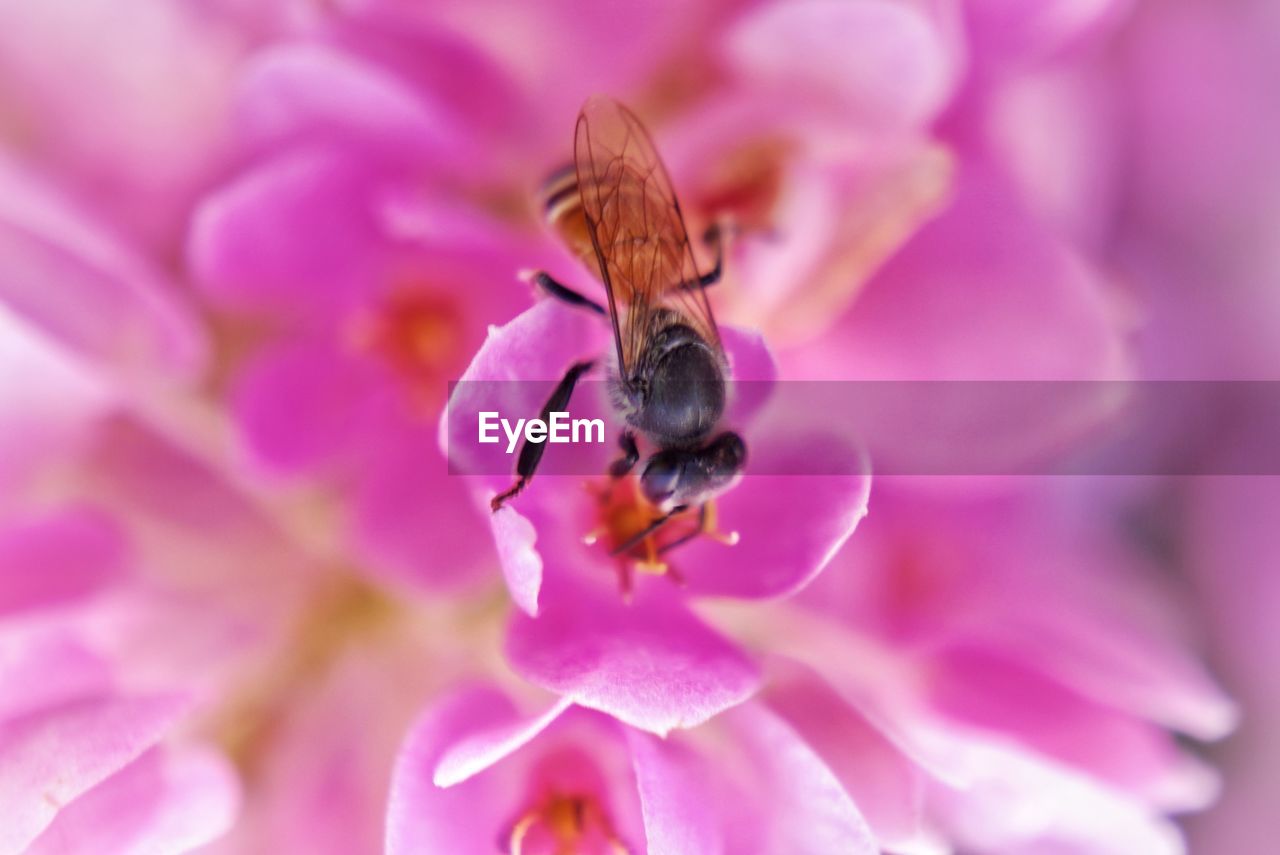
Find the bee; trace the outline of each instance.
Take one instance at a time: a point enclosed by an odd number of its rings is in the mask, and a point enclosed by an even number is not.
[[[632,111],[610,98],[596,95],[584,104],[576,123],[573,166],[552,177],[544,191],[547,218],[564,242],[603,284],[608,306],[603,306],[539,271],[529,278],[550,296],[610,319],[615,349],[609,378],[612,402],[626,424],[619,440],[622,455],[609,468],[614,480],[626,476],[639,465],[639,491],[661,514],[613,552],[623,552],[643,540],[676,515],[696,508],[705,515],[708,502],[738,481],[746,464],[746,444],[736,432],[716,430],[726,410],[728,361],[705,289],[719,281],[724,263],[719,228],[708,229],[706,240],[715,244],[717,261],[710,273],[700,274],[672,183],[647,131]],[[494,512],[521,492],[532,478],[546,445],[525,442],[517,462],[515,483],[490,502]],[[572,364],[549,398],[541,417],[565,409],[577,382],[596,364],[594,360]],[[644,437],[656,450],[642,462],[636,435]]]

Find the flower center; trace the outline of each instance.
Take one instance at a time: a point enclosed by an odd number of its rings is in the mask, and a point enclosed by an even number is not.
[[[442,295],[408,289],[394,293],[377,312],[359,317],[352,328],[352,340],[357,349],[379,356],[407,383],[415,402],[430,406],[442,399],[445,393],[443,379],[455,367],[462,350],[461,318],[455,302]]]
[[[589,546],[601,542],[618,561],[619,583],[624,594],[630,594],[633,571],[666,576],[678,584],[684,584],[684,577],[666,559],[675,549],[699,536],[705,536],[727,545],[734,545],[738,539],[737,532],[723,533],[718,530],[715,501],[711,500],[701,506],[669,515],[663,512],[645,498],[640,489],[639,480],[632,476],[589,483],[587,487],[595,493],[597,502],[597,524],[583,539]]]
[[[521,816],[512,827],[507,846],[508,855],[610,855],[631,855],[629,848],[620,840],[607,816],[594,798],[580,794],[557,794],[553,793]]]

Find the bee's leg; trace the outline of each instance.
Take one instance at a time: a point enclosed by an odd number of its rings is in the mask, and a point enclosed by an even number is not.
[[[644,528],[610,551],[610,556],[616,556],[629,551],[662,528],[676,516],[686,510],[687,506],[682,505],[675,508],[653,521]]]
[[[544,271],[524,271],[520,276],[525,279],[548,295],[570,305],[576,306],[606,317],[608,313],[606,308],[602,305],[557,281]]]
[[[532,478],[545,450],[546,443],[531,443],[526,440],[522,445],[516,468],[517,479],[511,487],[491,499],[491,509],[496,512],[507,501],[520,493]],[[593,367],[593,361],[582,361],[571,366],[549,397],[541,412],[540,417],[544,422],[549,420],[550,413],[564,411],[581,376]]]
[[[708,504],[705,503],[699,507],[697,526],[693,530],[682,535],[678,538],[662,546],[658,551],[659,556],[667,554],[682,545],[700,536],[706,532],[708,524]]]
[[[659,556],[665,555],[682,545],[700,536],[704,536],[728,546],[736,545],[739,539],[738,532],[721,533],[718,529],[717,517],[712,499],[699,507],[698,523],[695,529],[664,545],[658,551]]]
[[[624,455],[611,463],[609,470],[611,477],[618,478],[626,475],[633,469],[639,459],[639,454],[634,433],[627,429],[619,436],[619,443]]]
[[[698,283],[701,287],[709,287],[719,282],[723,273],[724,249],[724,234],[727,230],[731,232],[735,230],[733,226],[724,222],[718,221],[707,228],[703,235],[703,241],[710,247],[714,247],[716,260],[712,270],[700,276]]]

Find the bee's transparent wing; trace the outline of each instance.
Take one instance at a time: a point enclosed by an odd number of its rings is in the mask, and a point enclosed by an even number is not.
[[[608,295],[622,379],[626,384],[652,330],[655,312],[665,308],[676,312],[712,346],[721,350],[720,338],[696,264],[682,214],[670,180],[646,130],[632,112],[614,100],[598,96],[585,103],[578,120],[575,138],[577,183],[588,232]]]

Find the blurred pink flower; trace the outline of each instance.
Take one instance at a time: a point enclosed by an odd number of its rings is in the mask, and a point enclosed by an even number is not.
[[[488,322],[512,315],[528,298],[513,281],[513,272],[535,255],[479,214],[426,201],[412,189],[412,178],[357,150],[302,145],[263,163],[204,201],[197,214],[191,248],[192,264],[206,293],[216,302],[275,332],[248,351],[231,382],[231,405],[259,473],[335,486],[350,496],[348,539],[369,567],[409,581],[447,583],[465,579],[488,560],[482,520],[468,509],[457,481],[447,477],[443,458],[433,452],[432,430],[450,380],[460,372]]]
[[[1212,643],[1211,651],[1226,682],[1246,710],[1239,731],[1215,751],[1212,758],[1224,768],[1224,790],[1220,802],[1201,815],[1189,818],[1189,834],[1194,851],[1213,852],[1252,851],[1273,837],[1272,811],[1278,791],[1273,769],[1280,755],[1280,681],[1272,664],[1280,653],[1280,637],[1272,614],[1280,592],[1280,544],[1277,540],[1276,511],[1280,497],[1280,480],[1273,477],[1204,479],[1192,502],[1187,537],[1193,587],[1202,604]]]
[[[843,300],[832,301],[806,334],[777,340],[782,376],[794,380],[955,382],[956,402],[937,394],[928,417],[871,411],[864,415],[871,434],[892,433],[901,447],[927,456],[940,437],[989,449],[1005,465],[1045,458],[1109,425],[1125,402],[1125,387],[1119,382],[1080,383],[1075,394],[1061,394],[1049,381],[1127,381],[1135,374],[1130,339],[1134,322],[1105,250],[1116,212],[1117,127],[1099,73],[1088,60],[1120,17],[1126,3],[1045,3],[1033,9],[1001,1],[934,5],[938,29],[953,76],[943,101],[917,135],[947,165],[928,179],[918,169],[908,187],[936,185],[919,216],[898,221],[891,210],[879,211],[863,235],[898,224],[902,231],[870,265],[831,268],[847,282]],[[1046,395],[1036,411],[1009,411],[983,402],[980,386],[957,381],[1042,381]],[[914,138],[897,134],[883,143],[900,158]],[[914,460],[877,459],[881,471],[920,464]],[[970,452],[947,448],[953,459]]]
[[[243,30],[213,14],[207,3],[149,4],[123,16],[110,0],[51,0],[37,4],[0,3],[0,140],[24,162],[57,176],[61,190],[75,194],[91,211],[151,250],[168,254],[179,243],[190,203],[225,160],[230,125],[228,109],[235,74],[251,41]]]
[[[434,651],[430,680],[471,669],[452,664],[446,639],[413,639],[384,595],[350,580],[327,542],[272,503],[217,442],[218,415],[194,383],[210,369],[208,336],[170,278],[78,205],[17,164],[4,171],[7,206],[0,220],[4,299],[0,442],[1,507],[13,529],[0,553],[5,606],[22,607],[21,618],[1,617],[5,664],[6,740],[11,731],[13,797],[4,794],[6,831],[29,838],[47,824],[32,852],[184,851],[221,835],[226,851],[369,851],[381,833],[382,795],[395,745],[425,691],[404,672],[422,666],[424,651]],[[73,612],[31,609],[95,567],[121,581]],[[111,507],[146,561],[125,561],[122,535],[97,515],[71,513],[33,522],[31,506],[45,507],[51,498]],[[340,702],[379,695],[403,699],[366,708]],[[66,780],[67,791],[49,789],[51,802],[40,800],[45,781]],[[319,828],[316,815],[334,815],[332,827]]]
[[[182,386],[192,382],[207,366],[204,333],[177,293],[177,287],[151,260],[128,247],[109,226],[26,167],[0,156],[0,237],[5,251],[0,254],[0,296],[7,308],[119,390]]]
[[[1203,808],[1216,794],[1215,776],[1174,741],[1171,730],[1203,740],[1219,739],[1233,728],[1238,712],[1190,655],[1179,609],[1137,551],[1093,521],[1034,491],[989,499],[921,498],[892,479],[882,479],[866,526],[826,573],[797,599],[803,614],[787,616],[766,639],[771,648],[806,662],[922,767],[927,785],[926,816],[960,846],[986,852],[1053,843],[1099,852],[1180,852],[1179,834],[1161,815]]]
[[[246,146],[261,153],[237,178],[207,197],[196,211],[187,257],[202,290],[233,324],[253,330],[230,369],[230,402],[258,473],[335,488],[343,498],[348,542],[370,569],[404,580],[450,585],[466,580],[492,559],[480,516],[474,513],[435,449],[431,433],[451,380],[460,373],[489,323],[507,319],[528,304],[528,293],[514,273],[546,256],[532,238],[450,191],[467,147],[454,124],[430,99],[367,61],[318,45],[269,50],[247,69],[240,100]]]
[[[125,521],[146,561],[130,584],[75,616],[75,627],[87,646],[111,664],[112,685],[128,697],[177,694],[183,702],[171,741],[176,749],[204,745],[217,752],[221,771],[234,775],[244,799],[209,852],[303,851],[331,853],[374,851],[381,836],[391,761],[406,726],[423,702],[441,687],[495,666],[500,611],[470,600],[467,610],[378,589],[335,561],[308,525],[299,525],[217,468],[161,434],[136,413],[117,408],[99,417],[91,433],[63,452],[54,493],[88,497]],[[42,682],[28,681],[12,694],[16,700],[36,693]],[[142,801],[149,776],[140,772],[132,798]],[[93,546],[94,556],[107,560],[110,550]]]
[[[761,703],[748,702],[701,727],[663,740],[562,700],[537,717],[523,717],[505,696],[491,688],[473,688],[441,701],[409,733],[392,782],[386,848],[389,855],[448,852],[463,854],[505,851],[528,854],[570,851],[614,855],[645,852],[752,853],[873,853],[878,851],[858,810],[811,748],[782,718]]]

